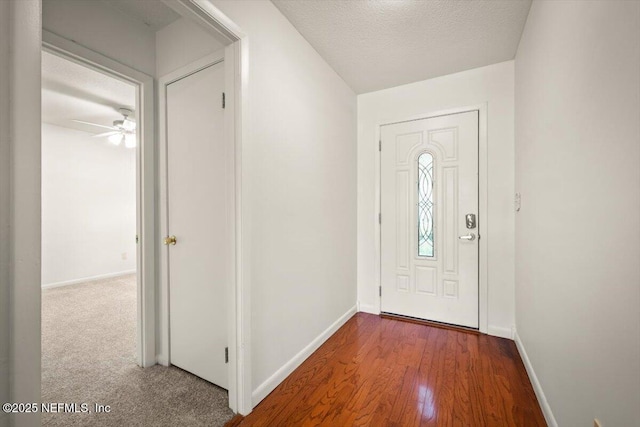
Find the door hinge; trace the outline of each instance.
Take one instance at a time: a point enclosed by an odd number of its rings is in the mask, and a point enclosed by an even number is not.
[[[379,220],[379,224],[381,224],[381,213],[379,213],[378,220]]]
[[[381,298],[382,294],[382,288],[383,287],[379,286],[379,295]]]
[[[223,109],[226,108],[226,96],[224,92],[222,94],[222,107]]]
[[[136,234],[135,239],[136,244],[140,243],[139,242],[139,236],[137,235]]]
[[[229,351],[228,347],[225,347],[225,363],[228,363],[229,361]]]
[[[379,150],[381,153],[381,140],[379,140]]]

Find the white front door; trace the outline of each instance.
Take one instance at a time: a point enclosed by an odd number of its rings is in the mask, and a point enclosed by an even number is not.
[[[383,312],[474,328],[478,328],[478,221],[482,220],[478,216],[478,112],[475,111],[381,126],[381,307]]]
[[[224,88],[224,63],[218,63],[181,79],[168,85],[166,91],[167,115],[168,226],[170,235],[175,235],[175,245],[169,245],[169,296],[170,362],[177,366],[224,388],[228,388],[228,374],[225,361],[225,349],[227,345],[227,292],[230,275],[228,269],[230,217],[226,194],[227,183],[226,158],[223,134],[224,116],[221,101]]]

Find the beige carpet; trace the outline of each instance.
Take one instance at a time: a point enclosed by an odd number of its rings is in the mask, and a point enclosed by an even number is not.
[[[43,426],[221,426],[234,416],[229,409],[226,391],[178,368],[157,366],[142,369],[135,363],[136,297],[135,275],[82,284],[43,290],[42,301],[42,402],[87,403],[92,410],[95,404],[110,405],[111,413],[70,413],[42,414]]]

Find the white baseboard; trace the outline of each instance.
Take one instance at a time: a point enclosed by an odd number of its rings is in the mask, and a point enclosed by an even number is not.
[[[533,387],[546,421],[549,427],[558,427],[557,423],[538,379],[531,363],[524,348],[523,344],[515,328],[513,333],[515,342]]]
[[[363,304],[359,302],[358,303],[358,312],[363,312],[377,315],[381,313],[380,312],[379,308],[373,305]]]
[[[290,360],[279,369],[270,377],[256,388],[252,394],[252,405],[254,407],[261,401],[283,381],[297,368],[332,335],[354,315],[357,311],[356,306],[354,306],[345,313]]]
[[[511,328],[500,327],[500,326],[489,325],[488,327],[487,334],[493,336],[504,338],[512,340],[514,339],[513,333],[513,329]]]
[[[118,277],[128,275],[135,274],[137,270],[132,270],[128,271],[123,271],[119,272],[87,277],[65,281],[58,282],[46,284],[42,284],[42,289],[54,288],[72,285],[82,283],[95,281],[105,279]]]

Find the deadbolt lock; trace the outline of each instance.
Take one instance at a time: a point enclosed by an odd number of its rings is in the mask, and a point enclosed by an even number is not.
[[[476,215],[474,214],[466,214],[465,217],[466,228],[468,229],[472,229],[476,228],[477,224],[476,223]]]

